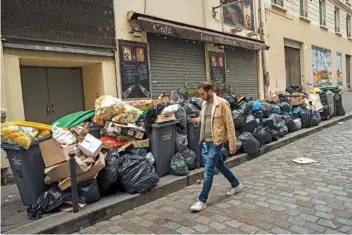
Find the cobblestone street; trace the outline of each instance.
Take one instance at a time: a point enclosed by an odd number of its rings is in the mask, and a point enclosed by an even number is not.
[[[352,233],[352,120],[340,124],[307,137],[233,168],[245,187],[243,192],[230,198],[224,197],[228,184],[222,175],[216,175],[208,204],[208,208],[199,214],[190,213],[189,206],[195,202],[202,185],[193,185],[163,198],[87,228],[82,229],[80,233],[180,233],[184,234],[199,233],[321,233],[329,234],[336,233]],[[307,165],[300,165],[290,161],[297,157],[306,157],[311,158],[320,162]]]

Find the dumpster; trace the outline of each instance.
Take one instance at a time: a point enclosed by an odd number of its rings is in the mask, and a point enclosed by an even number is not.
[[[195,152],[196,156],[197,166],[198,169],[201,165],[200,150],[201,147],[199,143],[200,137],[200,124],[195,125],[189,120],[187,124],[187,131],[188,135],[187,136],[188,144],[188,148]]]
[[[45,167],[39,145],[42,142],[51,139],[51,136],[49,136],[36,141],[33,141],[28,150],[27,150],[22,147],[15,144],[1,144],[1,148],[5,150],[19,191],[22,200],[25,205],[31,205],[36,204],[37,198],[43,194],[48,188],[45,184],[44,180],[45,176],[44,171]]]
[[[175,147],[176,143],[176,134],[175,127],[178,122],[176,120],[175,122],[171,122],[156,124],[152,124],[152,130],[150,135],[151,149],[152,154],[154,155],[156,167],[156,171],[160,177],[169,174],[170,163],[172,157],[176,151]]]

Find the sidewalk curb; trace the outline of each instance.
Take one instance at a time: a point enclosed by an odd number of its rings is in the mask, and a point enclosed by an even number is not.
[[[157,187],[145,194],[139,194],[135,195],[123,194],[117,197],[115,195],[103,198],[98,202],[85,207],[77,214],[65,212],[60,212],[44,217],[41,219],[24,225],[12,230],[6,231],[5,234],[17,234],[24,233],[28,234],[43,233],[70,233],[75,232],[82,228],[90,226],[94,223],[107,219],[166,196],[171,193],[175,192],[195,183],[199,180],[203,178],[203,168],[192,171],[190,175],[182,177],[170,176],[162,177]],[[331,119],[331,120],[322,122],[319,126],[307,129],[303,129],[288,135],[283,138],[269,144],[261,149],[260,155],[250,156],[246,154],[241,154],[227,160],[226,162],[229,167],[233,167],[255,158],[266,153],[286,145],[296,140],[310,135],[322,130],[338,124],[338,123],[352,119],[352,111],[344,116]]]

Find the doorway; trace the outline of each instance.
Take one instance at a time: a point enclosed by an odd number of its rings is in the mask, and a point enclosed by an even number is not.
[[[38,67],[21,67],[20,69],[22,88],[25,118],[27,121],[31,121],[49,124],[66,115],[77,111],[84,110],[84,99],[81,68],[60,68]]]
[[[300,55],[300,49],[299,49],[286,46],[284,47],[285,53],[285,61],[286,81],[286,86],[293,85],[301,85],[301,74]]]
[[[351,57],[350,55],[346,55],[346,79],[347,87],[350,88],[351,88]]]

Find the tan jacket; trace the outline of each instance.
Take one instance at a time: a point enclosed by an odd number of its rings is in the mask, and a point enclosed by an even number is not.
[[[236,150],[236,142],[235,129],[231,111],[230,106],[228,102],[222,98],[215,95],[213,99],[214,103],[212,110],[212,117],[211,115],[212,126],[211,124],[212,130],[213,141],[216,147],[217,146],[225,143],[228,138],[229,142],[230,152],[235,154]],[[199,120],[201,123],[200,142],[204,141],[205,122],[205,118],[204,114],[205,108],[207,102],[203,102]]]

